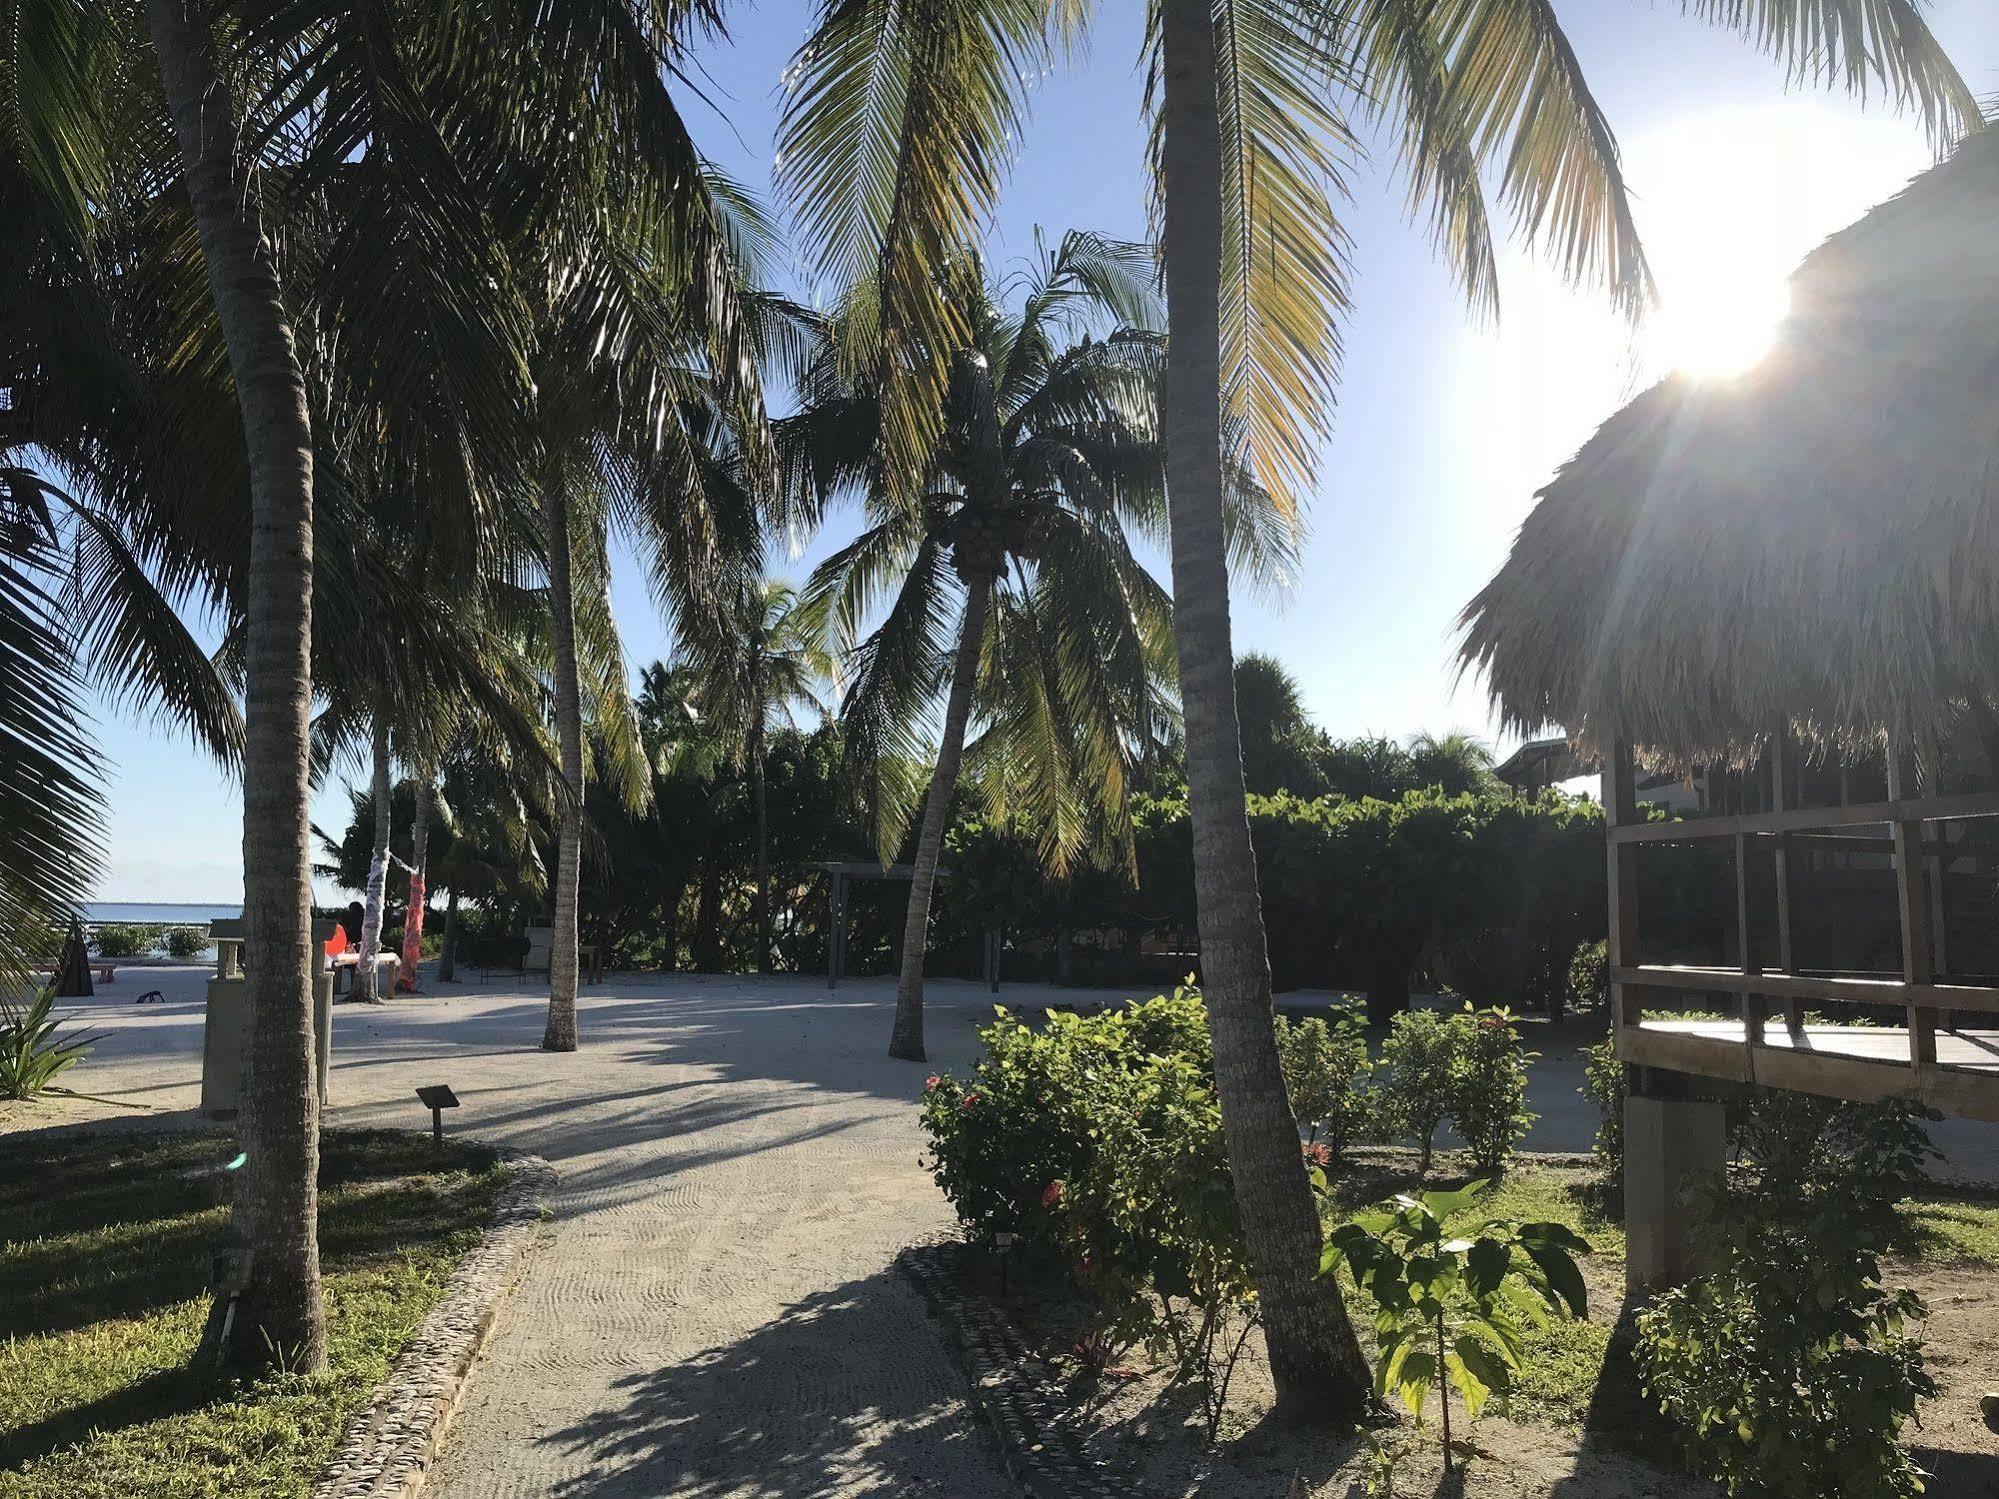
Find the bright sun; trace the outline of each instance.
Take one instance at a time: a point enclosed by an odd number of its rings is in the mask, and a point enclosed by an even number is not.
[[[1660,366],[1700,378],[1726,378],[1746,372],[1767,354],[1789,305],[1789,286],[1781,274],[1744,275],[1742,266],[1721,264],[1708,273],[1686,276],[1664,289],[1661,305],[1654,311],[1646,339]]]

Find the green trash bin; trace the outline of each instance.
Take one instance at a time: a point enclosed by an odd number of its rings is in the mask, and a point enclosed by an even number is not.
[[[249,985],[246,977],[216,977],[209,979],[204,1033],[201,1113],[212,1119],[231,1119],[238,1113],[245,1069],[244,1051],[249,1019]],[[332,975],[324,971],[314,975],[315,1076],[320,1105],[327,1103],[327,1078],[330,1066]]]

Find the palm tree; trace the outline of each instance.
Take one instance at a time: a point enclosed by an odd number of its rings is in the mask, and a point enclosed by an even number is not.
[[[1234,449],[1224,439],[1224,412],[1246,408],[1250,429],[1268,432],[1257,468],[1281,485],[1307,477],[1337,370],[1332,318],[1342,304],[1338,236],[1297,232],[1324,219],[1338,181],[1318,160],[1345,130],[1338,110],[1300,117],[1321,129],[1254,120],[1260,103],[1243,62],[1267,7],[1230,0],[1161,0],[1159,173],[1170,319],[1167,413],[1174,572],[1202,960],[1231,1165],[1263,1302],[1266,1331],[1280,1401],[1350,1412],[1365,1401],[1365,1368],[1335,1291],[1316,1272],[1321,1230],[1300,1167],[1271,1037],[1269,971],[1249,835],[1230,673],[1228,584],[1222,544],[1221,474]],[[1568,45],[1547,10],[1462,0],[1426,8],[1375,0],[1358,9],[1352,54],[1321,51],[1324,37],[1302,37],[1289,71],[1337,86],[1358,62],[1372,70],[1377,113],[1397,115],[1415,200],[1432,205],[1434,234],[1475,305],[1496,295],[1479,167],[1504,154],[1507,192],[1530,238],[1553,215],[1552,235],[1571,275],[1602,275],[1626,304],[1640,306],[1651,291],[1609,129],[1588,94]],[[1843,69],[1856,88],[1874,71],[1900,95],[1918,97],[1933,120],[1976,126],[1976,105],[1916,16],[1872,38],[1804,22],[1821,0],[1794,0],[1782,21],[1717,4],[1694,8],[1736,23],[1801,68]],[[1326,323],[1320,336],[1260,349],[1253,330],[1274,289],[1256,283],[1273,270],[1292,284],[1279,301],[1311,295]]]
[[[915,507],[882,483],[889,411],[871,371],[859,377],[843,351],[850,332],[836,323],[805,384],[803,412],[778,425],[790,493],[806,509],[845,489],[864,489],[872,524],[813,574],[807,606],[827,609],[838,640],[847,641],[884,601],[882,621],[854,654],[843,712],[850,756],[870,773],[883,862],[891,859],[919,802],[916,775],[927,708],[940,688],[945,695],[940,742],[920,808],[890,1055],[923,1059],[922,978],[938,859],[981,677],[1022,694],[1012,706],[988,699],[981,707],[997,728],[1026,738],[1038,729],[1040,755],[1021,761],[1043,776],[1043,851],[1059,866],[1084,834],[1079,808],[1095,804],[1121,820],[1132,755],[1153,706],[1168,613],[1163,594],[1132,555],[1124,526],[1157,529],[1162,502],[1156,396],[1160,340],[1144,326],[1154,312],[1149,257],[1140,248],[1073,231],[1026,277],[1020,313],[1003,313],[972,257],[945,268],[966,340],[957,349]],[[988,649],[989,640],[1032,645],[1033,669],[1019,670],[1019,650]],[[1108,320],[1113,331],[1099,339],[1082,330]]]
[[[769,837],[764,761],[771,728],[795,726],[798,709],[824,713],[816,685],[835,678],[834,660],[824,644],[824,616],[803,606],[795,589],[776,579],[746,580],[730,610],[712,623],[684,620],[680,666],[686,667],[685,690],[722,746],[728,763],[749,773],[754,819],[756,886],[754,918],[758,971],[769,972],[771,955]]]
[[[1335,1297],[1316,1276],[1318,1233],[1275,1066],[1264,945],[1245,817],[1229,670],[1222,475],[1240,461],[1286,506],[1307,492],[1332,411],[1340,319],[1348,303],[1340,204],[1357,115],[1398,139],[1411,197],[1474,306],[1492,308],[1497,284],[1482,171],[1502,167],[1500,190],[1527,240],[1545,239],[1571,276],[1604,280],[1634,310],[1651,294],[1613,139],[1550,5],[1500,0],[1365,0],[1335,8],[1285,0],[1154,0],[1151,39],[1156,162],[1172,318],[1167,415],[1177,605],[1193,811],[1199,855],[1203,965],[1231,1152],[1281,1403],[1351,1411],[1367,1399],[1353,1337]],[[957,340],[935,272],[976,237],[995,205],[1031,81],[1088,20],[1085,0],[1040,7],[995,0],[928,0],[896,11],[826,0],[815,32],[795,58],[779,171],[829,279],[876,288],[872,365],[884,391],[889,489],[913,494]],[[1693,0],[1686,9],[1783,58],[1795,76],[1835,80],[1918,104],[1936,135],[1979,127],[1978,104],[1911,6],[1856,10],[1844,0]]]
[[[1421,784],[1440,786],[1448,795],[1487,789],[1497,784],[1493,771],[1494,757],[1490,746],[1476,736],[1461,730],[1442,734],[1420,733],[1410,740],[1408,749],[1415,773]]]
[[[760,559],[760,523],[753,494],[741,478],[735,433],[688,369],[683,348],[652,348],[651,379],[670,382],[673,396],[662,401],[663,421],[644,428],[605,418],[618,411],[616,381],[631,379],[644,363],[638,352],[603,367],[594,392],[544,383],[538,434],[554,713],[562,781],[554,884],[549,1013],[543,1049],[572,1052],[578,1045],[576,1018],[578,911],[586,785],[586,696],[621,754],[618,780],[639,807],[650,794],[608,597],[607,527],[615,521],[651,556],[656,592],[686,618],[712,618],[725,606],[731,579],[753,569]],[[584,681],[587,662],[619,662],[616,672]]]
[[[121,32],[126,8],[23,0],[4,29],[15,146],[38,193],[72,228],[136,202],[190,214],[194,235],[151,234],[124,270],[134,285],[188,268],[206,284],[204,316],[178,325],[183,350],[213,332],[234,388],[196,413],[198,428],[239,459],[209,466],[215,480],[240,479],[249,523],[204,518],[199,501],[237,498],[223,481],[174,516],[216,544],[217,575],[244,622],[235,653],[244,687],[245,898],[254,1011],[237,1222],[250,1248],[236,1300],[234,1354],[311,1371],[325,1357],[316,1252],[316,1095],[310,1084],[310,952],[306,866],[315,506],[330,475],[318,468],[302,344],[338,330],[344,380],[366,391],[387,422],[420,412],[446,438],[421,453],[435,528],[479,546],[499,517],[491,475],[519,471],[527,356],[520,305],[499,246],[598,205],[655,223],[647,264],[684,294],[682,340],[734,398],[755,381],[729,286],[714,279],[728,257],[724,231],[690,194],[700,169],[663,77],[715,15],[709,6],[467,7],[448,5],[359,12],[320,7],[148,0],[144,40]],[[312,216],[330,225],[331,270],[308,298],[287,299],[294,227]],[[137,192],[105,193],[100,164],[115,160]],[[127,89],[142,106],[128,121],[101,101]],[[123,65],[150,41],[157,78]],[[437,498],[466,497],[472,521]],[[586,281],[594,268],[576,256],[567,268]],[[652,413],[642,400],[629,413],[643,427]]]

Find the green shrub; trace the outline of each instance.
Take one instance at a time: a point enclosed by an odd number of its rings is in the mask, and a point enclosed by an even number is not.
[[[1757,1099],[1736,1136],[1743,1163],[1725,1182],[1710,1183],[1696,1201],[1712,1272],[1662,1296],[1638,1318],[1637,1366],[1646,1391],[1679,1426],[1693,1467],[1731,1493],[1782,1499],[1902,1499],[1923,1491],[1921,1469],[1897,1444],[1920,1399],[1935,1393],[1914,1330],[1928,1313],[1914,1291],[1885,1287],[1878,1259],[1895,1234],[1898,1204],[1917,1180],[1928,1146],[1914,1110],[1898,1102],[1863,1107],[1774,1092]]]
[[[1570,1008],[1578,1013],[1589,1013],[1606,1006],[1608,998],[1608,971],[1607,942],[1601,938],[1579,944],[1575,949],[1568,966],[1567,995]]]
[[[160,939],[161,928],[153,925],[112,923],[95,926],[91,934],[91,944],[101,959],[135,958],[152,952]]]
[[[1370,1060],[1362,1020],[1351,1008],[1335,1012],[1331,1022],[1315,1017],[1295,1021],[1280,1015],[1277,1020],[1277,1041],[1280,1064],[1295,1115],[1311,1143],[1325,1145],[1326,1165],[1338,1164],[1349,1144],[1366,1134],[1376,1109],[1376,1090],[1368,1083],[1376,1064]]]
[[[1141,1341],[1202,1390],[1212,1434],[1236,1356],[1253,1321],[1253,1299],[1214,1090],[1205,1013],[1197,991],[1182,988],[1172,995],[1089,1017],[1051,1011],[1045,1028],[1033,1029],[1003,1011],[981,1034],[985,1052],[964,1081],[943,1073],[927,1082],[922,1112],[935,1179],[974,1236],[1013,1233],[1017,1248],[1061,1268],[1098,1309],[1105,1344],[1113,1348]]]
[[[1607,1040],[1582,1049],[1585,1060],[1584,1083],[1579,1090],[1598,1110],[1598,1125],[1593,1146],[1595,1158],[1607,1177],[1620,1178],[1623,1170],[1624,1129],[1624,1108],[1626,1097],[1626,1074],[1624,1065],[1616,1056],[1613,1041]]]
[[[1468,1006],[1450,1029],[1456,1041],[1451,1092],[1451,1115],[1454,1127],[1473,1155],[1474,1171],[1486,1176],[1503,1171],[1538,1116],[1526,1109],[1527,1064],[1535,1054],[1524,1052],[1512,1013],[1500,1007],[1474,1011]]]
[[[0,1098],[28,1101],[47,1091],[65,1091],[53,1087],[56,1079],[86,1056],[97,1036],[58,1038],[58,1033],[65,1023],[53,1015],[54,988],[45,988],[25,1005],[0,997]]]
[[[1419,1173],[1426,1173],[1431,1165],[1435,1131],[1452,1110],[1455,1099],[1457,1064],[1462,1048],[1463,1017],[1419,1009],[1395,1015],[1383,1047],[1383,1063],[1389,1076],[1382,1097],[1384,1121],[1397,1137],[1415,1139],[1420,1150]]]
[[[185,926],[170,926],[163,929],[161,948],[167,955],[176,959],[187,960],[198,958],[209,949],[211,939],[203,928]]]

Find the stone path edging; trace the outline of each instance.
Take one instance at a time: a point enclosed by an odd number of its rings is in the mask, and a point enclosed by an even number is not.
[[[555,1179],[554,1169],[539,1156],[500,1149],[509,1172],[481,1241],[458,1265],[439,1300],[405,1346],[370,1403],[352,1418],[334,1455],[313,1486],[310,1499],[414,1499],[420,1493],[458,1407],[471,1366],[490,1335],[496,1316],[539,1234]]]
[[[1029,1354],[1003,1314],[986,1299],[964,1290],[955,1263],[967,1248],[957,1240],[934,1240],[909,1247],[897,1257],[896,1268],[915,1288],[946,1335],[945,1340],[967,1380],[971,1401],[984,1417],[995,1438],[1005,1470],[1028,1499],[1147,1499],[1148,1491],[1089,1453],[1066,1398],[1033,1373]]]

